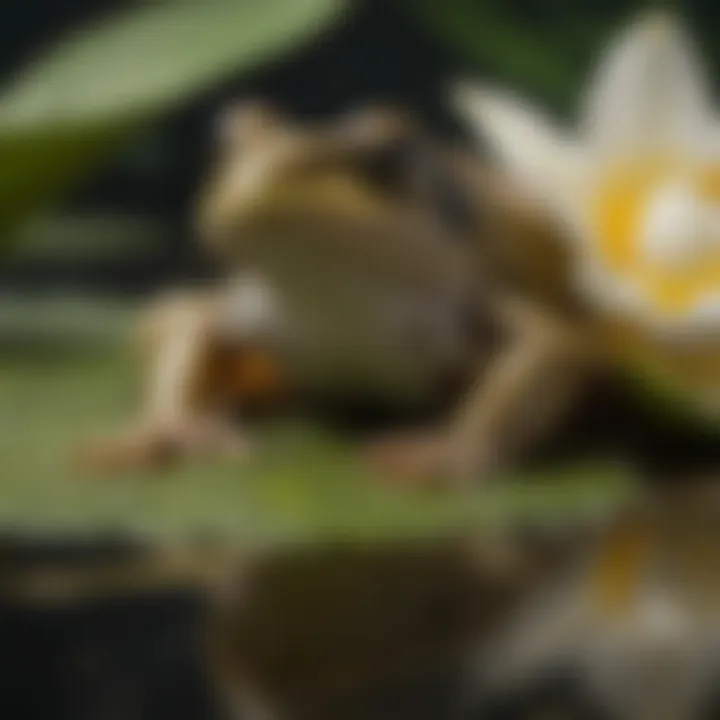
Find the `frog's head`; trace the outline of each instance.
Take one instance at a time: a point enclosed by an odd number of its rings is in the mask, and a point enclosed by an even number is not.
[[[298,261],[301,257],[314,263],[331,262],[334,257],[344,263],[378,264],[388,271],[395,265],[407,269],[409,257],[427,258],[431,267],[454,253],[446,236],[467,233],[475,221],[473,203],[441,151],[414,118],[389,108],[362,109],[328,123],[292,123],[272,107],[258,103],[244,103],[225,110],[218,124],[215,159],[198,203],[197,222],[201,239],[215,251],[234,259],[267,260],[279,253],[287,263]]]
[[[327,385],[327,376],[340,377],[345,385],[365,389],[381,385],[381,392],[437,386],[436,376],[459,365],[465,356],[471,301],[475,280],[466,242],[474,230],[474,194],[444,147],[437,146],[413,118],[389,108],[364,109],[326,123],[293,123],[268,106],[252,104],[229,109],[222,117],[217,140],[217,157],[198,204],[198,229],[204,243],[223,258],[232,275],[242,269],[261,275],[273,288],[286,315],[285,323],[300,346],[311,345],[312,371]]]

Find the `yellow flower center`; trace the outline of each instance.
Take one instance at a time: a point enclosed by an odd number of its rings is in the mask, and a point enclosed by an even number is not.
[[[609,274],[631,283],[651,309],[661,316],[677,319],[700,310],[702,306],[720,293],[720,167],[693,165],[677,160],[665,159],[651,162],[614,168],[603,175],[591,194],[590,219],[598,259]],[[716,309],[719,329],[720,314]]]
[[[720,168],[671,159],[617,167],[601,175],[590,196],[589,218],[595,260],[610,279],[621,280],[624,288],[632,288],[631,302],[641,303],[644,312],[675,327],[699,327],[701,332],[691,335],[657,335],[644,319],[648,315],[607,315],[602,323],[608,343],[618,354],[666,387],[691,400],[695,409],[715,423],[720,417]],[[612,293],[612,282],[605,291]]]

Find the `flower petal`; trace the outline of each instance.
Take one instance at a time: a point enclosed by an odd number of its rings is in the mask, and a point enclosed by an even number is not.
[[[577,150],[565,135],[552,125],[546,117],[512,94],[496,89],[468,83],[459,83],[453,88],[452,97],[454,104],[470,124],[480,142],[487,142],[498,159],[522,179],[536,188],[546,188],[555,178],[559,179],[577,161]]]
[[[583,109],[584,128],[595,152],[610,159],[636,154],[664,152],[701,152],[710,135],[710,98],[706,80],[691,40],[682,25],[669,14],[654,12],[641,18],[632,24],[609,46],[599,64],[595,79],[589,85]]]
[[[586,191],[585,184],[588,180],[586,155],[574,139],[553,126],[549,119],[516,96],[501,90],[468,83],[460,83],[453,88],[452,97],[455,105],[467,120],[481,144],[488,143],[495,157],[533,199],[546,207],[571,230],[570,237],[578,237],[578,201]]]

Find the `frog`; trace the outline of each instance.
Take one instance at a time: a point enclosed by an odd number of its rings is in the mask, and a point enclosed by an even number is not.
[[[171,292],[160,297],[139,321],[138,344],[144,351],[147,382],[139,418],[129,430],[91,442],[83,456],[92,467],[110,469],[160,465],[188,456],[224,454],[242,457],[252,453],[251,422],[231,416],[234,409],[251,416],[253,407],[314,407],[370,400],[423,417],[423,422],[402,424],[362,443],[362,457],[386,479],[426,487],[461,486],[504,472],[557,428],[600,367],[584,322],[585,310],[567,282],[567,251],[561,227],[529,193],[459,143],[438,140],[410,111],[390,106],[361,106],[328,121],[292,121],[268,102],[245,99],[222,111],[215,130],[215,156],[196,196],[194,226],[200,243],[218,262],[224,276],[211,287]]]

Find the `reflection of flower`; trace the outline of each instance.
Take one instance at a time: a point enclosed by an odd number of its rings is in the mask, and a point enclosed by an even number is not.
[[[578,247],[578,280],[603,311],[641,325],[658,338],[687,338],[688,331],[707,333],[720,325],[720,125],[715,124],[705,84],[691,45],[682,28],[669,17],[655,13],[635,23],[618,38],[601,60],[599,70],[586,95],[579,131],[574,139],[557,132],[544,118],[513,97],[499,91],[463,85],[456,99],[481,134],[491,142],[504,162],[534,189],[543,191],[580,240]]]

